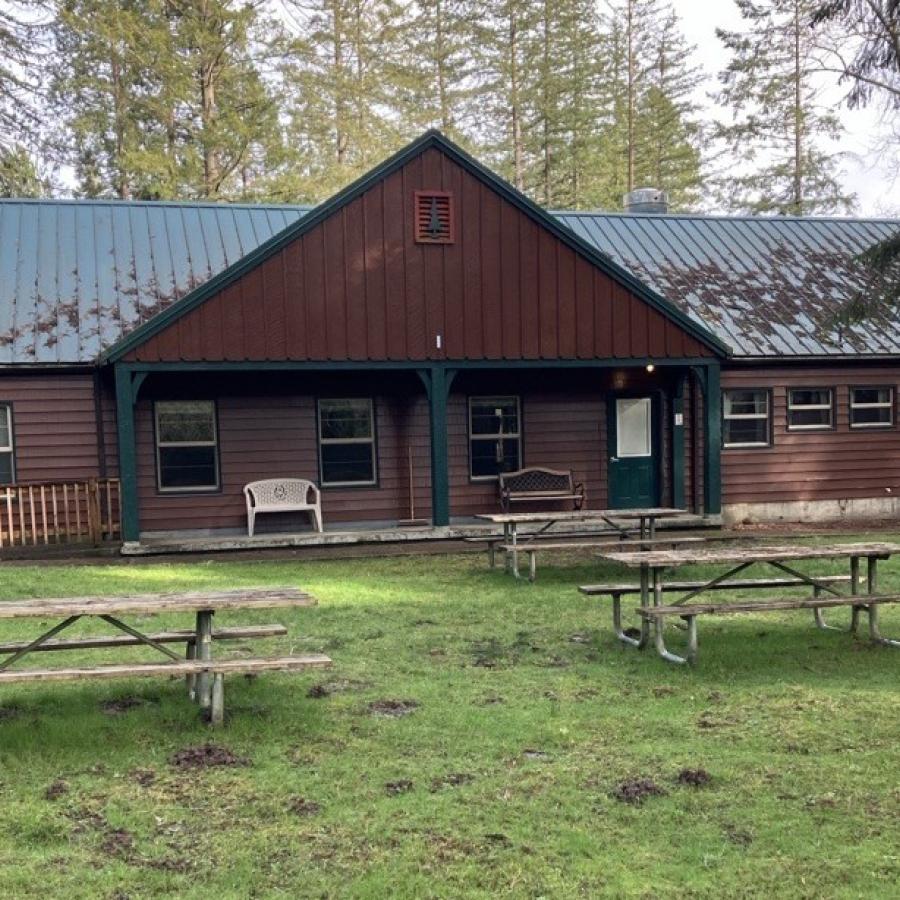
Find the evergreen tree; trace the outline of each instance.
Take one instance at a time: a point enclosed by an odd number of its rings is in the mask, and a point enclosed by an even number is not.
[[[751,212],[803,215],[847,211],[853,207],[853,198],[844,192],[838,180],[837,157],[820,148],[821,139],[837,139],[841,127],[834,113],[823,107],[811,75],[815,69],[813,34],[809,26],[814,0],[768,0],[765,4],[747,0],[735,0],[746,25],[745,31],[728,32],[720,29],[716,32],[733,57],[721,77],[720,102],[733,110],[732,122],[720,125],[719,132],[747,171],[722,179],[723,194],[730,208]]]
[[[48,181],[40,175],[33,159],[26,149],[20,146],[0,148],[0,197],[9,198],[36,198],[46,196],[49,191]]]
[[[39,0],[6,0],[0,7],[0,147],[8,148],[26,139],[34,139],[41,128],[42,120],[39,109],[41,97],[38,67],[43,61],[42,29],[33,14]]]

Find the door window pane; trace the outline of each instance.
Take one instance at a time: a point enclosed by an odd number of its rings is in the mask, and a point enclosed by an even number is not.
[[[649,457],[652,453],[651,398],[625,399],[621,398],[616,400],[617,456],[621,458]]]
[[[6,404],[0,404],[0,483],[10,483],[14,481],[12,418],[11,407]]]

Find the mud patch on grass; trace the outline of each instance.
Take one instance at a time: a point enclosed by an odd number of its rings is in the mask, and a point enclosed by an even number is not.
[[[430,787],[430,792],[435,793],[446,788],[463,786],[470,783],[474,780],[474,776],[468,773],[448,773],[448,774],[432,780]]]
[[[16,705],[9,705],[5,706],[0,706],[0,722],[14,719],[19,717],[23,712],[22,708]]]
[[[45,798],[50,801],[55,800],[69,792],[70,788],[69,783],[62,779],[56,779],[48,786],[45,792]]]
[[[675,695],[675,690],[670,686],[662,685],[660,686],[656,686],[652,688],[652,693],[654,697],[658,698]]]
[[[208,743],[203,745],[185,748],[176,752],[170,757],[169,762],[174,768],[184,770],[220,767],[229,767],[250,766],[250,759],[236,755],[228,748]]]
[[[131,777],[137,784],[143,787],[148,787],[156,781],[157,776],[155,770],[148,768],[139,768],[131,772]]]
[[[580,644],[590,644],[592,641],[592,636],[588,633],[582,633],[578,632],[569,636],[568,642]]]
[[[545,751],[530,748],[523,750],[522,755],[525,759],[540,761],[547,761],[551,759],[551,755]]]
[[[101,849],[105,855],[121,858],[127,858],[131,857],[134,847],[134,837],[130,832],[124,829],[112,829],[106,833],[101,843]]]
[[[101,709],[106,715],[114,716],[121,715],[130,711],[148,704],[154,701],[144,698],[133,696],[126,696],[103,701],[99,704]]]
[[[666,791],[649,778],[628,779],[618,785],[612,793],[612,797],[616,800],[634,805],[641,805],[648,797],[665,795]]]
[[[396,781],[385,783],[385,792],[390,796],[394,796],[406,793],[412,790],[414,785],[413,781],[408,779],[402,779]]]
[[[373,715],[385,717],[403,717],[411,714],[420,707],[419,702],[411,699],[382,699],[369,703],[368,708],[369,712]]]
[[[753,835],[747,830],[731,824],[726,824],[723,828],[724,835],[729,842],[740,847],[749,847],[753,842]]]
[[[292,813],[300,816],[307,817],[315,815],[321,811],[321,804],[304,797],[299,796],[292,799],[289,804],[289,808]]]
[[[505,703],[505,699],[503,697],[491,695],[491,696],[484,697],[473,701],[475,705],[482,706],[488,706],[497,705]]]
[[[693,769],[689,768],[685,768],[678,773],[676,780],[678,784],[694,787],[701,787],[707,785],[711,782],[712,777],[705,769],[701,768]]]

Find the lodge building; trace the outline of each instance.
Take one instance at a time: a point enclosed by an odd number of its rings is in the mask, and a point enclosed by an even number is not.
[[[307,477],[321,486],[326,530],[390,526],[415,514],[442,528],[497,508],[496,472],[530,465],[573,470],[594,509],[675,504],[715,521],[894,516],[900,494],[900,435],[896,413],[900,328],[893,311],[848,326],[838,313],[862,284],[853,257],[900,228],[898,220],[733,218],[653,213],[568,213],[543,210],[438,133],[430,132],[318,207],[85,201],[0,201],[0,542],[51,542],[92,504],[100,513],[99,536],[120,536],[130,548],[164,534],[236,534],[245,531],[244,484],[266,477]],[[308,528],[306,518],[287,515],[260,521],[261,532]]]

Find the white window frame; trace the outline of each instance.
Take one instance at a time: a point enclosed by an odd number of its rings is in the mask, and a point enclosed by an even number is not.
[[[478,482],[497,481],[498,475],[474,475],[472,469],[472,441],[498,441],[515,439],[517,443],[517,469],[522,469],[522,424],[521,401],[520,395],[483,395],[468,397],[469,477],[471,481]],[[487,405],[514,401],[516,405],[516,416],[518,427],[515,432],[502,432],[502,416],[501,418],[501,431],[493,434],[484,433],[474,434],[472,424],[472,410],[474,404]]]
[[[723,448],[732,449],[746,448],[751,449],[760,449],[772,447],[771,399],[770,390],[765,388],[757,388],[743,388],[725,389],[722,393],[723,441]],[[766,421],[766,434],[767,440],[763,442],[735,442],[729,443],[724,440],[725,423],[729,421],[746,420],[757,420],[762,419]],[[766,400],[766,410],[762,413],[727,414],[726,409],[726,399],[729,393],[748,392],[762,393]]]
[[[8,445],[0,445],[0,454],[10,453],[10,484],[15,483],[16,475],[15,442],[13,431],[12,404],[4,402],[0,404],[0,415],[5,415],[9,440]]]
[[[788,431],[832,431],[835,426],[835,416],[834,412],[835,404],[835,390],[830,387],[795,387],[787,388],[786,407],[787,412],[786,425]],[[822,410],[827,409],[829,413],[829,419],[827,424],[791,424],[791,413],[796,411]],[[827,393],[829,400],[827,404],[793,404],[792,399],[793,392],[818,391]]]
[[[378,484],[378,459],[376,443],[376,429],[374,399],[370,397],[327,397],[317,399],[317,429],[320,482],[322,487],[358,487],[373,486]],[[326,481],[325,476],[322,453],[323,446],[342,444],[369,444],[372,462],[372,479],[363,481]],[[332,401],[339,402],[366,403],[369,415],[370,431],[369,437],[351,438],[324,438],[322,428],[322,405]]]
[[[854,385],[849,388],[848,404],[849,408],[849,425],[852,430],[884,430],[893,428],[895,421],[894,405],[895,401],[895,388],[891,385],[881,384],[877,385]],[[858,409],[886,409],[890,411],[890,422],[854,423],[853,418],[854,411]],[[864,390],[887,390],[889,394],[888,402],[864,403],[854,403],[854,392]]]
[[[217,408],[215,401],[201,400],[186,400],[168,401],[154,401],[154,423],[156,447],[157,479],[157,488],[160,493],[172,494],[201,493],[215,492],[220,490],[221,479],[220,474]],[[162,485],[162,470],[160,450],[173,447],[214,447],[214,463],[215,483],[210,485],[185,486],[177,487],[166,487]],[[193,404],[200,403],[208,404],[211,408],[212,413],[213,441],[160,441],[159,415],[160,407],[181,405],[189,403]]]

